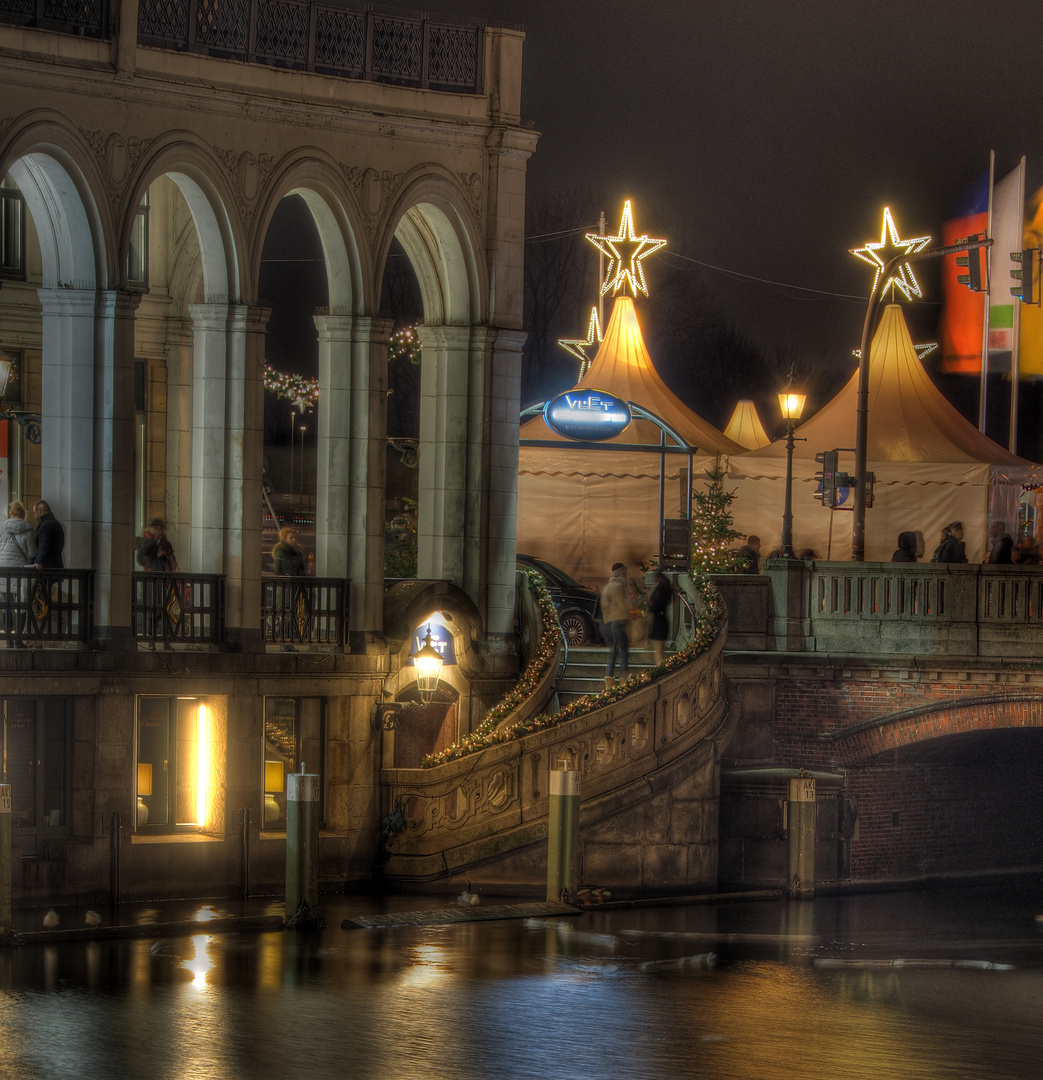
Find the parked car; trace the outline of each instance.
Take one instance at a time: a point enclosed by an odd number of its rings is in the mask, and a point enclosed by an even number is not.
[[[570,646],[593,645],[599,642],[597,626],[600,619],[599,593],[577,581],[561,569],[537,557],[518,553],[517,558],[518,567],[536,570],[543,578],[556,608],[565,639]]]

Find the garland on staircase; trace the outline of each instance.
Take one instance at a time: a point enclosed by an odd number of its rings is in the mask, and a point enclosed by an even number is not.
[[[523,571],[543,617],[543,632],[537,652],[516,685],[486,716],[480,725],[471,733],[439,753],[426,756],[421,763],[424,768],[441,765],[495,745],[512,741],[586,714],[617,700],[690,662],[713,643],[721,627],[725,610],[721,592],[701,569],[692,568],[690,576],[702,601],[702,610],[697,617],[691,640],[685,648],[667,657],[662,664],[631,675],[611,688],[575,700],[553,714],[541,714],[503,727],[503,721],[532,695],[555,654],[560,630],[553,602],[541,576],[533,570]]]

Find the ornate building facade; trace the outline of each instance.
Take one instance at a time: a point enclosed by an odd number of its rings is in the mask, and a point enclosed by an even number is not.
[[[204,893],[281,881],[285,808],[280,779],[303,766],[321,775],[322,876],[334,884],[369,878],[380,832],[379,773],[388,738],[372,720],[389,684],[408,693],[410,640],[431,619],[450,656],[442,682],[453,734],[464,733],[516,675],[515,541],[525,169],[538,137],[520,118],[522,33],[508,28],[461,26],[354,11],[332,4],[163,5],[141,0],[87,6],[53,22],[0,0],[0,176],[4,180],[0,348],[12,371],[4,406],[6,500],[47,500],[66,532],[63,572],[8,571],[8,644],[0,656],[7,780],[14,792],[15,896]],[[269,306],[259,289],[262,248],[281,202],[302,201],[321,242],[329,304],[313,314],[318,340],[314,581],[281,584],[262,574],[264,367]],[[418,580],[388,619],[384,572],[388,319],[380,307],[385,265],[394,244],[408,257],[423,303],[419,439]],[[158,581],[134,564],[135,538],[152,516],[164,518],[180,562],[179,574]]]

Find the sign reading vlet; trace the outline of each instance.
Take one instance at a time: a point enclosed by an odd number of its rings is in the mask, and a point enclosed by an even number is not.
[[[626,402],[607,392],[591,389],[567,391],[548,401],[544,408],[544,418],[549,427],[564,437],[578,440],[597,441],[611,439],[626,430],[632,419],[631,411]]]

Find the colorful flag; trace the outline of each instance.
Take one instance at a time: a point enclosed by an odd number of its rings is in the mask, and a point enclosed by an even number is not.
[[[1020,311],[1020,355],[1019,371],[1021,378],[1030,378],[1036,380],[1043,378],[1043,310],[1035,304],[1022,304]],[[1043,242],[1043,188],[1039,188],[1031,200],[1028,219],[1025,224],[1021,249],[1036,248]],[[1038,285],[1034,295],[1039,296]]]
[[[1019,166],[994,186],[992,204],[992,224],[991,235],[994,242],[989,252],[990,277],[989,302],[989,372],[1009,371],[1009,361],[1006,357],[994,358],[993,353],[1010,353],[1014,347],[1014,299],[1009,291],[1013,281],[1009,272],[1017,266],[1010,258],[1011,252],[1021,251],[1023,226],[1023,180],[1024,158]]]
[[[954,254],[942,260],[942,279],[944,306],[938,328],[942,356],[939,363],[940,372],[980,375],[984,332],[985,306],[984,294],[972,291],[957,281],[957,276],[967,271],[958,265]],[[991,174],[991,168],[973,186],[964,197],[957,217],[942,225],[942,244],[947,246],[971,235],[987,233]],[[968,253],[972,257],[980,257],[976,251]]]

